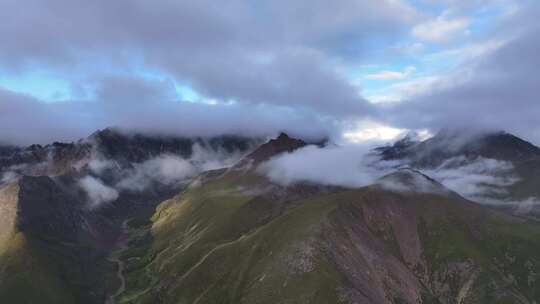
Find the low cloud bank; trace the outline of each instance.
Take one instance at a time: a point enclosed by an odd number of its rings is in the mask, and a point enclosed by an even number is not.
[[[284,185],[305,182],[310,183],[357,188],[377,183],[391,191],[436,192],[440,192],[440,187],[434,186],[433,182],[421,175],[424,174],[450,189],[469,199],[486,204],[496,202],[505,203],[496,199],[508,194],[506,188],[519,181],[513,172],[514,167],[511,163],[487,158],[468,159],[464,157],[457,157],[449,159],[438,167],[431,169],[421,169],[404,183],[381,177],[410,166],[408,161],[382,161],[378,155],[373,152],[373,145],[350,145],[340,147],[335,146],[322,148],[310,146],[298,150],[292,153],[280,155],[260,166],[259,171],[269,177],[273,182]]]
[[[120,165],[116,160],[104,158],[97,150],[91,158],[78,162],[77,167],[81,170],[86,167],[90,174],[80,180],[79,185],[88,193],[91,208],[96,208],[103,204],[116,200],[123,191],[134,192],[142,192],[156,186],[164,186],[171,187],[180,186],[189,181],[198,174],[204,171],[228,167],[239,161],[245,152],[238,151],[228,152],[222,149],[213,149],[207,146],[196,143],[192,147],[192,155],[188,159],[175,154],[164,153],[141,162]],[[108,180],[107,185],[102,181]],[[114,196],[112,191],[116,192]]]
[[[424,173],[442,183],[443,185],[469,199],[483,203],[494,200],[495,197],[507,194],[506,187],[510,186],[520,180],[513,173],[514,166],[509,162],[492,159],[483,158],[479,158],[472,160],[468,160],[464,157],[456,157],[448,160],[435,169],[423,170]]]
[[[172,185],[196,174],[198,170],[191,162],[174,155],[165,154],[141,163],[133,164],[133,168],[123,172],[124,177],[116,184],[116,187],[122,190],[142,191],[151,186],[153,182],[158,182],[167,185]]]
[[[391,172],[400,163],[394,162],[388,162],[380,161],[379,157],[372,152],[373,145],[362,145],[349,145],[340,147],[332,146],[321,148],[314,146],[308,146],[292,153],[284,154],[272,159],[260,167],[260,172],[264,173],[274,182],[285,185],[301,182],[306,182],[337,186],[350,187],[361,187],[371,184],[377,179]]]
[[[33,163],[33,158],[23,159],[20,164],[0,168],[0,187],[11,182],[24,175],[37,176],[56,176],[66,174],[74,178],[75,185],[87,195],[89,209],[99,208],[103,204],[114,202],[124,191],[138,193],[148,190],[164,190],[166,186],[173,190],[181,186],[203,171],[212,170],[231,166],[237,162],[255,146],[256,140],[252,142],[246,142],[246,146],[231,147],[202,140],[195,143],[189,149],[191,156],[187,158],[176,153],[163,153],[139,162],[130,162],[120,154],[114,158],[108,158],[101,152],[99,146],[92,146],[90,151],[82,155],[80,160],[75,155],[72,159],[62,157],[62,161],[55,161],[54,150],[48,151],[46,160],[38,163]]]
[[[230,104],[219,103],[215,104],[197,103],[170,99],[157,93],[160,87],[159,83],[148,84],[142,79],[131,79],[124,89],[129,92],[136,91],[138,87],[144,87],[151,92],[142,91],[136,96],[98,96],[96,101],[75,102],[63,101],[44,103],[34,98],[7,91],[0,88],[0,144],[23,146],[34,144],[46,144],[56,141],[74,141],[87,136],[97,130],[113,126],[136,133],[193,137],[209,137],[230,134],[252,137],[265,137],[283,131],[306,138],[320,138],[339,133],[339,127],[334,119],[323,118],[310,111],[295,111],[285,106],[271,105]],[[151,96],[143,98],[147,93]]]
[[[109,203],[115,200],[120,196],[117,190],[104,184],[100,179],[91,176],[87,176],[79,180],[78,184],[86,193],[88,197],[90,204],[87,206],[91,209],[94,209],[106,203]]]

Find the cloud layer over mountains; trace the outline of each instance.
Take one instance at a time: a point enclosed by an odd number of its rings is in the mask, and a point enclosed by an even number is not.
[[[66,1],[7,0],[0,3],[0,19],[9,21],[0,28],[0,38],[3,46],[0,50],[0,142],[24,145],[82,138],[99,128],[115,126],[147,132],[192,135],[216,135],[226,133],[252,135],[271,134],[284,130],[304,136],[329,135],[336,137],[365,120],[403,129],[429,129],[434,131],[442,127],[470,125],[486,128],[505,129],[540,143],[540,127],[537,120],[540,108],[536,92],[539,38],[539,5],[531,1],[445,1],[438,4],[432,1],[380,0],[346,0],[330,4],[326,0],[256,1],[235,0],[217,4],[212,1]],[[398,81],[387,88],[403,91],[400,101],[392,104],[372,102],[367,94],[385,81]],[[402,75],[394,79],[365,77],[378,84],[358,84],[357,80],[365,70],[370,74]],[[430,56],[435,70],[424,71],[413,66],[429,60]],[[398,61],[389,68],[380,62]],[[375,65],[379,70],[368,71]],[[453,63],[440,67],[446,61]]]
[[[408,159],[385,161],[373,149],[375,144],[351,144],[343,146],[330,146],[322,148],[314,146],[307,146],[291,153],[287,153],[276,157],[261,166],[259,171],[267,175],[272,181],[286,186],[297,183],[308,183],[353,188],[362,187],[378,183],[390,190],[401,192],[406,190],[423,192],[440,191],[440,187],[435,187],[423,174],[464,197],[480,203],[498,205],[523,203],[528,206],[537,203],[532,199],[521,202],[509,201],[503,198],[507,194],[507,188],[520,180],[515,174],[514,167],[510,162],[499,160],[479,157],[475,159],[468,159],[463,156],[449,158],[436,167],[412,167]],[[402,169],[412,169],[411,180],[415,185],[406,186],[399,181],[385,178],[386,175],[398,172]]]

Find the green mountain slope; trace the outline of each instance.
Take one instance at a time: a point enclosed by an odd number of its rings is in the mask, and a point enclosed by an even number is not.
[[[439,193],[397,192],[374,186],[354,190],[321,188],[309,186],[280,187],[249,171],[230,171],[203,183],[197,182],[176,197],[161,204],[149,222],[132,222],[130,248],[122,254],[127,264],[127,291],[121,296],[120,303],[531,303],[540,297],[540,225],[488,210],[443,189]]]

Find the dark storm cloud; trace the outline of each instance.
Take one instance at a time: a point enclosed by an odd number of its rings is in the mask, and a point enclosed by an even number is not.
[[[540,79],[538,69],[540,65],[540,27],[537,21],[540,11],[538,5],[528,7],[505,22],[499,31],[512,36],[503,46],[474,62],[467,62],[452,74],[437,81],[429,91],[413,97],[390,109],[388,113],[391,122],[403,127],[414,128],[429,127],[435,129],[442,127],[462,127],[471,126],[490,129],[503,129],[514,132],[540,145],[540,102],[539,91]]]

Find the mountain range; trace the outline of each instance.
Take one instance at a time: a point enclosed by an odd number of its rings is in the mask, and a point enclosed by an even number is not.
[[[0,148],[0,301],[9,303],[419,303],[537,303],[540,299],[540,227],[537,204],[540,199],[540,148],[506,132],[485,132],[472,134],[463,130],[445,130],[422,142],[409,135],[393,144],[371,150],[377,162],[385,164],[385,172],[364,187],[350,187],[310,182],[281,183],[268,177],[261,168],[273,159],[314,146],[325,150],[331,145],[292,138],[283,133],[271,140],[236,136],[200,138],[131,134],[105,128],[78,142]]]

